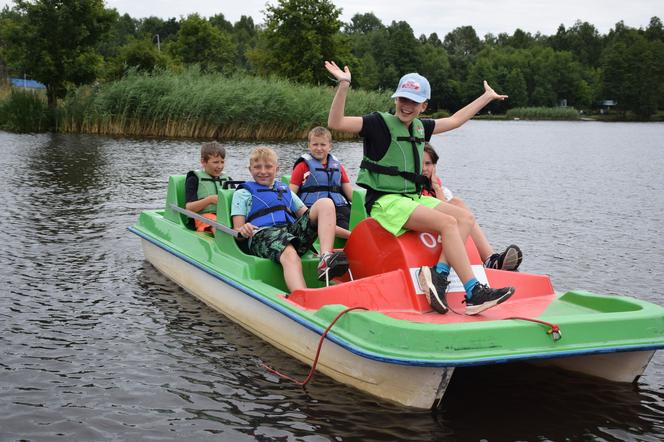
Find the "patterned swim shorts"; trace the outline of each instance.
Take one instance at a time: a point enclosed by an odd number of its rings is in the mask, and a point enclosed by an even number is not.
[[[292,224],[285,226],[279,226],[263,228],[253,236],[248,246],[249,253],[253,255],[269,259],[277,263],[280,263],[279,259],[285,248],[290,244],[295,248],[299,256],[304,255],[307,251],[311,249],[312,245],[317,238],[317,225],[309,219],[309,211],[307,211]]]

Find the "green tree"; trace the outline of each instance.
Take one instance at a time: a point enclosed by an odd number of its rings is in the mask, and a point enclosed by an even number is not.
[[[340,33],[341,23],[339,19],[341,11],[328,0],[279,0],[276,5],[269,4],[266,8],[266,28],[263,34],[264,41],[254,53],[252,59],[261,74],[278,74],[297,81],[313,83],[328,83],[329,81],[324,65],[324,60],[335,60],[340,63],[352,64],[350,42]]]
[[[559,51],[568,51],[574,54],[576,58],[584,64],[598,68],[603,47],[603,40],[594,26],[587,22],[578,21],[568,30],[561,24],[558,29],[556,34],[549,39],[550,46]]]
[[[140,20],[137,29],[138,33],[142,34],[146,38],[152,39],[156,42],[162,43],[166,43],[175,37],[179,31],[180,27],[180,22],[174,18],[171,18],[165,21],[158,17],[153,16]]]
[[[140,72],[151,72],[157,69],[166,69],[171,62],[165,52],[159,51],[154,43],[149,39],[131,39],[128,43],[119,48],[115,57],[108,62],[109,67],[107,76],[112,79],[119,79],[130,70],[134,70]]]
[[[384,28],[384,26],[380,19],[372,13],[366,13],[362,14],[355,14],[351,19],[350,23],[345,25],[345,32],[353,34],[367,34]]]
[[[664,42],[658,41],[648,41],[645,36],[635,30],[623,28],[617,30],[611,43],[604,51],[602,62],[603,88],[604,98],[617,100],[619,109],[633,112],[641,118],[647,118],[657,111],[659,105],[662,101],[664,77]]]
[[[468,67],[473,64],[478,54],[482,48],[482,43],[472,26],[463,26],[454,29],[445,36],[442,45],[447,52],[450,58],[450,63],[456,78],[465,78],[468,74]]]
[[[204,70],[215,71],[231,70],[236,57],[236,47],[234,42],[228,34],[220,30],[197,14],[192,14],[180,22],[180,30],[169,46],[169,51],[175,59],[186,65],[197,64]]]
[[[50,107],[56,107],[57,99],[64,96],[69,84],[84,84],[94,80],[103,60],[95,51],[97,45],[111,25],[112,13],[104,9],[103,0],[41,0],[35,1],[15,0],[14,18],[3,22],[0,38],[5,44],[4,53],[7,62],[16,69],[45,84],[47,88],[48,103]]]
[[[239,69],[248,71],[250,68],[250,64],[247,56],[247,52],[256,46],[259,30],[251,17],[242,15],[239,21],[234,24],[232,35],[237,47],[237,66]]]
[[[509,95],[509,99],[505,102],[509,108],[524,107],[528,105],[528,100],[527,87],[524,75],[519,68],[513,68],[507,75],[505,79],[505,93]]]

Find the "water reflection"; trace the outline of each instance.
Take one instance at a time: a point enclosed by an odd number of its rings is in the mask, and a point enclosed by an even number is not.
[[[413,412],[372,398],[318,374],[305,391],[264,371],[261,361],[301,379],[309,368],[268,345],[188,295],[145,262],[137,239],[126,230],[141,210],[163,207],[168,175],[197,168],[200,140],[137,140],[65,135],[13,135],[0,132],[0,182],[4,187],[5,216],[0,217],[0,274],[4,285],[0,305],[0,383],[4,397],[0,404],[0,439],[135,440],[148,439],[235,440],[467,440],[664,439],[664,352],[657,353],[637,387],[608,384],[549,370],[503,365],[459,371],[447,394],[444,408],[431,412]],[[527,123],[519,125],[474,122],[435,141],[444,162],[440,172],[448,184],[473,207],[492,241],[500,247],[515,241],[526,251],[525,271],[552,273],[557,289],[578,287],[633,295],[662,304],[663,240],[658,233],[664,219],[664,155],[658,145],[664,126],[594,125]],[[227,171],[236,178],[248,179],[247,158],[254,144],[228,142]],[[354,180],[361,157],[360,143],[337,143],[333,148]],[[304,150],[303,143],[276,144],[284,173]]]

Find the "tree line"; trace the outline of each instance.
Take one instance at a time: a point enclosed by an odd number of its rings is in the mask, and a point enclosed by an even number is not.
[[[351,66],[354,88],[392,91],[402,73],[416,71],[429,78],[432,88],[431,109],[454,111],[482,92],[482,80],[486,79],[498,92],[509,94],[509,100],[492,104],[489,110],[499,114],[515,107],[568,105],[581,109],[591,108],[602,100],[613,100],[618,110],[646,118],[664,108],[664,27],[660,18],[654,16],[646,27],[634,29],[619,21],[607,34],[601,35],[592,23],[578,21],[568,28],[561,24],[554,35],[532,34],[517,28],[512,34],[488,34],[480,38],[472,26],[460,26],[441,37],[435,33],[417,36],[406,20],[385,24],[372,13],[356,14],[346,24],[340,20],[341,10],[328,0],[279,0],[265,9],[264,23],[257,25],[251,17],[243,16],[235,23],[228,21],[221,12],[208,18],[195,14],[179,18],[162,19],[157,17],[138,19],[105,7],[104,0],[15,0],[12,7],[5,7],[0,13],[0,65],[5,64],[10,71],[46,83],[49,103],[52,107],[76,85],[116,81],[129,72],[182,71],[191,65],[198,65],[202,71],[227,75],[242,74],[265,77],[276,76],[307,84],[331,84],[323,66],[324,59]]]

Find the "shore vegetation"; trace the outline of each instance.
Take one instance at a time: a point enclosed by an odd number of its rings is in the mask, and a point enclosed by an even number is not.
[[[204,73],[193,67],[178,74],[167,71],[148,73],[132,72],[120,80],[100,85],[79,87],[67,96],[58,110],[58,131],[76,133],[80,132],[113,135],[175,137],[219,139],[291,139],[304,138],[312,126],[326,125],[333,94],[332,86],[315,86],[293,82],[282,78],[262,78],[239,74],[227,76],[216,73]],[[359,90],[354,92],[347,102],[348,111],[359,115],[378,109],[388,109],[391,102],[389,94]]]

